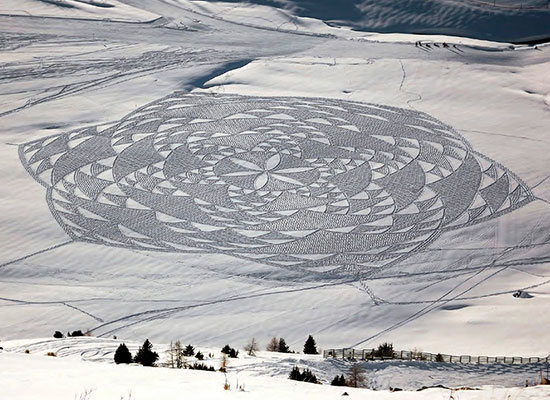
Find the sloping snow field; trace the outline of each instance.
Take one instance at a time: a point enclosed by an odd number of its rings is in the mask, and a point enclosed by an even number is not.
[[[224,2],[177,0],[168,0],[200,12],[211,13],[215,12],[218,17],[229,20],[275,27],[279,29],[300,29],[305,24],[315,26],[320,20],[334,27],[345,27],[363,31],[435,34],[435,33],[490,40],[517,42],[549,38],[550,34],[549,28],[550,8],[547,0],[360,0],[251,0],[244,2],[237,0],[228,0]],[[268,6],[278,7],[277,11]]]
[[[550,126],[550,47],[504,43],[547,35],[549,14],[547,8],[515,9],[446,0],[434,5],[429,18],[414,15],[423,10],[410,2],[390,12],[400,2],[379,2],[376,17],[374,1],[357,3],[365,12],[354,21],[327,8],[338,26],[321,21],[309,3],[243,4],[175,0],[41,1],[3,2],[0,8],[0,250],[0,347],[0,362],[16,366],[9,376],[2,374],[2,386],[25,397],[24,371],[73,367],[75,372],[112,379],[97,398],[124,395],[126,389],[110,371],[115,366],[41,356],[10,353],[14,340],[24,340],[17,351],[54,332],[80,329],[100,338],[90,342],[90,353],[106,346],[114,335],[138,342],[147,337],[157,344],[180,339],[215,349],[229,342],[241,345],[254,336],[263,348],[273,335],[282,336],[297,352],[311,333],[321,348],[371,348],[387,340],[397,348],[462,355],[547,357],[549,351],[550,245],[550,194],[548,133]],[[372,388],[480,385],[516,386],[536,379],[541,366],[440,367],[398,362],[368,365]],[[263,354],[241,370],[278,399],[295,390],[309,397],[341,395],[338,389],[289,382],[273,383],[263,375],[285,378],[294,362]],[[542,389],[508,392],[463,392],[459,398],[544,398]],[[348,365],[315,359],[310,366],[327,380]],[[184,371],[185,389],[170,387],[168,391],[193,390],[209,373]],[[83,385],[52,388],[51,397],[74,396]],[[448,398],[449,391],[433,391],[413,394],[419,398]],[[135,367],[119,367],[139,387]],[[180,371],[153,370],[163,380]],[[517,21],[517,30],[505,28],[504,21]],[[204,396],[219,396],[219,384]],[[264,390],[250,390],[250,396],[264,396]],[[353,31],[350,26],[387,32]],[[489,14],[491,24],[478,29]]]
[[[198,396],[209,399],[246,397],[255,399],[268,398],[332,399],[346,392],[353,398],[398,399],[446,399],[452,396],[456,399],[546,399],[550,392],[547,386],[532,386],[538,380],[541,366],[527,368],[517,365],[484,366],[421,362],[364,362],[369,389],[329,386],[330,381],[338,374],[347,374],[351,363],[324,359],[319,356],[260,352],[254,357],[240,354],[238,359],[229,358],[226,374],[164,367],[154,368],[131,365],[115,365],[111,359],[120,340],[85,338],[22,340],[4,343],[6,351],[0,353],[0,362],[7,368],[0,378],[5,398],[33,399],[39,390],[43,399],[71,398],[91,391],[90,399],[117,398],[147,399],[156,396]],[[287,375],[294,366],[304,369],[308,368],[321,380],[321,385],[291,381]],[[220,363],[220,349],[196,347],[206,356],[204,363],[218,370]],[[161,355],[161,363],[167,360],[166,345],[154,345],[153,349]],[[125,342],[134,354],[139,345],[134,342]],[[228,392],[223,389],[226,378],[231,387]],[[186,361],[192,364],[197,359],[187,356]],[[401,388],[402,392],[389,392],[390,388]],[[56,357],[46,357],[47,352],[54,352]],[[422,387],[433,387],[419,391]],[[238,391],[241,386],[246,391]],[[531,385],[524,388],[526,382]]]
[[[15,15],[33,18],[68,18],[115,21],[124,22],[149,22],[160,18],[160,16],[135,7],[130,6],[116,0],[8,0],[4,0],[0,6],[0,14],[9,15]]]

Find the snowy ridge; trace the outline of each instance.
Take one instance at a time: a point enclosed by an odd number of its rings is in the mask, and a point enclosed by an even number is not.
[[[332,26],[351,27],[358,30],[391,33],[409,33],[440,34],[506,42],[516,42],[550,37],[549,23],[550,13],[546,0],[501,0],[496,2],[443,0],[408,0],[396,2],[391,0],[331,1],[294,0],[288,1],[264,0],[254,0],[244,3],[235,0],[226,2],[208,1],[170,0],[206,12],[213,13],[225,19],[239,21],[246,21],[286,29],[302,29],[306,24],[315,27],[315,20],[324,21]],[[264,6],[278,7],[283,10],[270,10]],[[293,16],[308,17],[304,19]]]

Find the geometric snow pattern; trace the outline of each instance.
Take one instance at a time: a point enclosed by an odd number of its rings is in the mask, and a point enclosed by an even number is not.
[[[47,201],[56,220],[74,240],[138,249],[177,252],[219,252],[297,271],[330,276],[347,276],[351,273],[366,274],[399,261],[430,243],[443,232],[481,222],[514,210],[532,200],[531,192],[515,175],[497,163],[474,151],[466,140],[450,127],[424,113],[385,106],[327,99],[271,97],[250,97],[235,95],[193,95],[177,93],[140,108],[108,128],[91,127],[30,142],[20,147],[20,157],[28,172],[47,188]]]

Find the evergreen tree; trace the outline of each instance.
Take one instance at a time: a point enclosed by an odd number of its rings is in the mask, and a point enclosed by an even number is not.
[[[309,369],[305,369],[303,373],[302,374],[302,381],[312,383],[318,383],[318,381],[315,375]]]
[[[202,354],[199,350],[195,355],[195,357],[199,360],[204,360],[204,357],[203,352]]]
[[[289,375],[289,379],[293,380],[306,382],[313,383],[318,383],[318,381],[315,375],[309,369],[305,369],[302,373],[296,365],[291,371]]]
[[[157,361],[159,357],[157,353],[152,350],[152,345],[147,338],[144,343],[137,353],[134,358],[134,362],[142,364],[144,366],[155,366],[155,362]]]
[[[291,371],[289,375],[289,379],[299,381],[303,380],[302,379],[302,375],[298,367],[296,365]]]
[[[127,347],[123,342],[116,350],[114,356],[114,360],[116,364],[120,364],[123,363],[127,364],[132,363],[132,355]]]
[[[285,338],[280,338],[279,341],[278,347],[278,351],[282,353],[289,353],[291,352],[289,347],[286,343],[284,339]]]
[[[338,376],[338,375],[332,380],[331,385],[334,386],[346,386],[346,381],[344,375]]]
[[[319,354],[316,347],[316,343],[314,339],[310,334],[304,345],[304,354]]]
[[[183,355],[186,356],[193,356],[195,355],[195,351],[193,346],[190,344],[188,345],[187,345],[183,351]]]
[[[378,348],[374,351],[374,355],[378,357],[387,358],[393,358],[394,356],[393,344],[386,342],[378,346]]]

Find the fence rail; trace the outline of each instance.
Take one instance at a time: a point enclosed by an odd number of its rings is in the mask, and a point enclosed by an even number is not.
[[[467,2],[479,5],[480,6],[508,9],[521,9],[525,10],[550,9],[550,0],[467,0]]]
[[[375,349],[364,349],[360,350],[354,349],[331,349],[323,351],[323,357],[346,360],[384,360],[435,361],[450,363],[475,364],[523,364],[546,363],[550,362],[550,357],[540,358],[542,357],[509,357],[501,356],[497,357],[461,355],[462,356],[444,354],[440,354],[441,358],[438,358],[439,354],[413,351],[394,351],[393,355],[383,356],[375,356]]]

